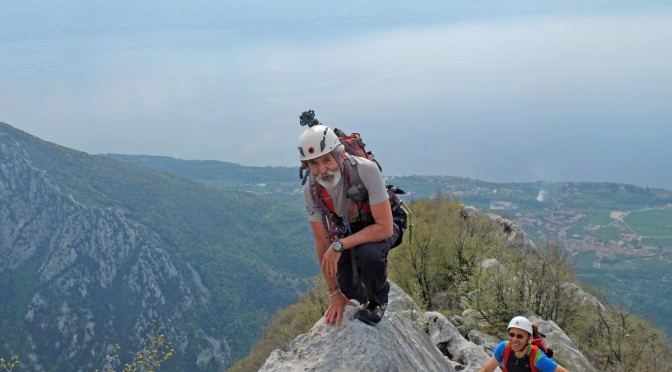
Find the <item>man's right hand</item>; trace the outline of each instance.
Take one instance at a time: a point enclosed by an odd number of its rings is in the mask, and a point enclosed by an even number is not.
[[[329,277],[332,277],[336,275],[338,268],[338,264],[340,257],[342,253],[334,251],[329,245],[322,257],[321,268],[324,274]]]
[[[342,320],[345,306],[357,306],[350,300],[339,290],[335,295],[331,296],[330,301],[329,307],[325,313],[325,319],[328,325],[336,324],[340,324]]]

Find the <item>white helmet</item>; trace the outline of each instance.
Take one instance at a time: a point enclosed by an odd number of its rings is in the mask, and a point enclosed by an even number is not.
[[[513,328],[517,328],[526,331],[531,335],[533,334],[532,326],[530,321],[526,318],[522,316],[515,316],[510,322],[507,329]]]
[[[330,128],[324,125],[315,125],[305,130],[299,137],[299,145],[298,149],[300,154],[300,160],[304,161],[316,158],[325,154],[329,153],[341,145],[339,138]]]

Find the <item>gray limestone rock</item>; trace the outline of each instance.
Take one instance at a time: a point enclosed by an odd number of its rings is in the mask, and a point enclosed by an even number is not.
[[[288,351],[274,350],[259,371],[431,371],[454,371],[449,362],[430,341],[429,337],[409,320],[394,311],[386,312],[385,318],[375,326],[369,326],[353,318],[357,308],[347,307],[344,321],[339,325],[327,325],[323,317],[308,333],[299,336],[291,343]]]

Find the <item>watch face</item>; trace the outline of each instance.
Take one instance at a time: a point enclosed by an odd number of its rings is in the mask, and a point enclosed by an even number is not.
[[[339,241],[336,241],[332,243],[332,247],[335,251],[340,252],[343,250],[343,246],[342,245]]]

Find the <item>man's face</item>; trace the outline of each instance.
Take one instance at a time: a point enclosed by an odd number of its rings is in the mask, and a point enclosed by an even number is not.
[[[308,168],[319,183],[326,187],[334,187],[340,180],[340,173],[339,164],[331,153],[329,153],[307,161]]]
[[[509,337],[510,343],[514,351],[521,351],[527,344],[529,340],[529,334],[525,331],[515,328],[509,328]]]

